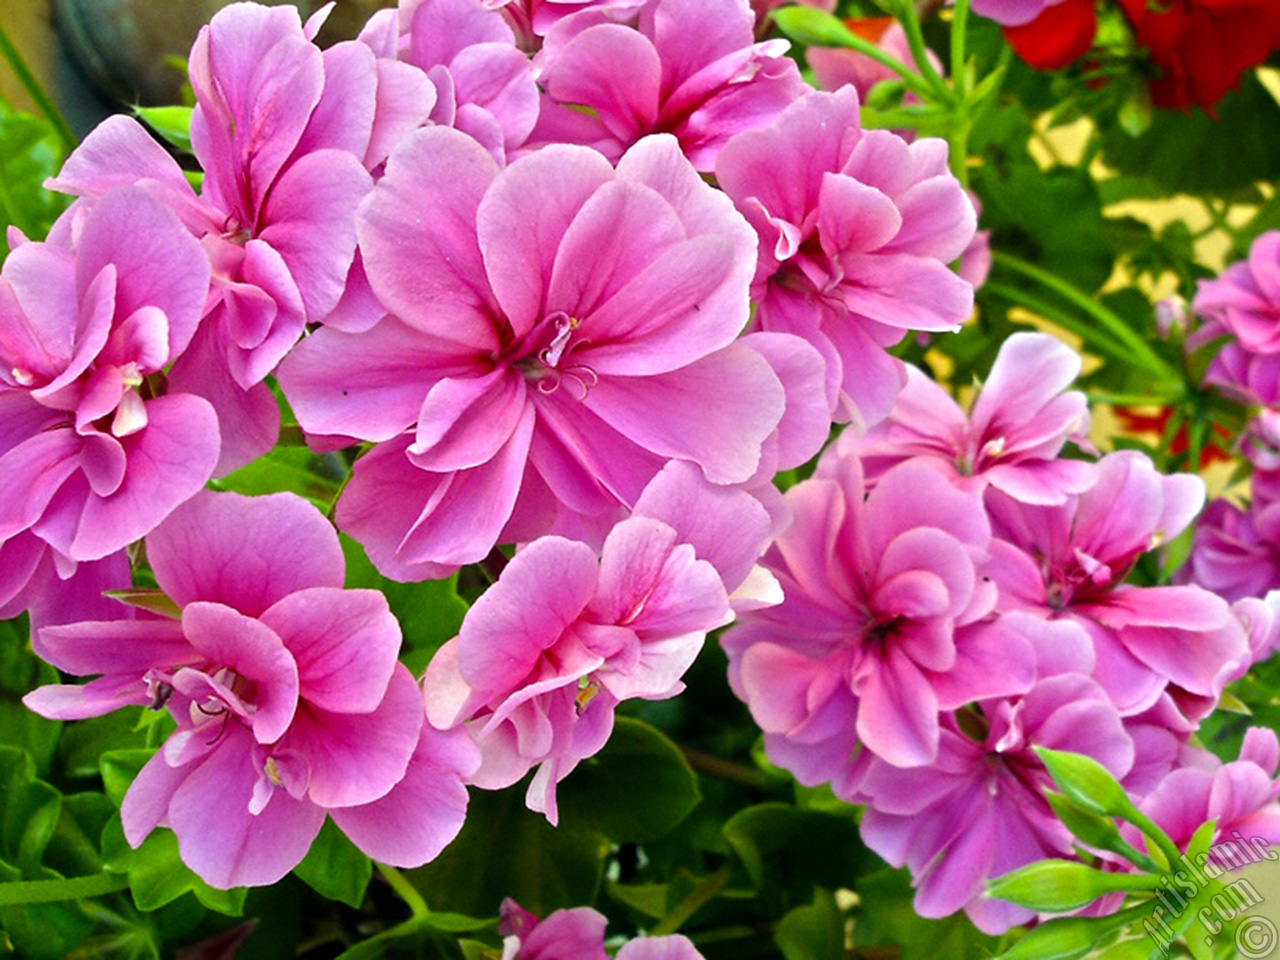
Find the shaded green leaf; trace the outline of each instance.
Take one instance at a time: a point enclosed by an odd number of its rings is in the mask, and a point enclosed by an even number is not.
[[[330,819],[326,818],[321,830],[306,856],[293,872],[322,896],[359,908],[364,898],[365,892],[372,875],[372,864],[369,857],[362,853]]]
[[[656,840],[682,821],[701,800],[696,777],[676,746],[654,727],[634,719],[618,716],[608,743],[598,754],[583,761],[558,788],[557,797],[561,820],[597,831],[617,843]]]

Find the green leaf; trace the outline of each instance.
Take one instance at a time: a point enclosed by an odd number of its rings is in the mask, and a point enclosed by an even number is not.
[[[774,939],[786,960],[828,960],[844,955],[844,917],[831,894],[824,890],[818,889],[812,906],[803,906],[792,910],[783,917],[774,934]]]
[[[1156,879],[1149,875],[1105,873],[1078,862],[1056,859],[1049,859],[1032,863],[988,882],[986,895],[1037,911],[1063,913],[1076,910],[1107,894],[1122,891],[1127,892],[1156,889]]]
[[[241,916],[246,892],[245,887],[225,891],[215,889],[204,882],[181,861],[176,837],[169,829],[157,828],[135,850],[125,839],[118,814],[108,824],[103,832],[102,849],[104,868],[111,872],[127,874],[134,903],[141,911],[152,911],[175,900],[190,890],[207,908],[232,916]]]
[[[330,819],[326,818],[321,830],[306,856],[294,871],[297,876],[323,896],[346,904],[354,908],[359,908],[372,875],[372,864],[370,858],[361,852]]]
[[[44,238],[53,222],[68,205],[70,198],[43,189],[43,182],[58,172],[64,157],[61,141],[54,127],[42,119],[13,111],[0,104],[0,227],[14,225],[30,239],[39,240]]]
[[[0,742],[28,752],[35,761],[38,773],[47,774],[58,739],[62,724],[39,716],[22,704],[23,696],[40,685],[60,683],[58,671],[41,660],[33,653],[28,637],[27,617],[23,616],[18,619],[0,622]]]
[[[512,897],[527,909],[541,916],[561,908],[591,903],[600,884],[608,843],[603,837],[562,818],[559,827],[552,827],[544,817],[525,808],[523,785],[497,792],[472,790],[465,824],[460,834],[431,864],[405,873],[434,910],[445,910],[471,916],[493,916],[504,897]]]
[[[100,717],[92,718],[65,725],[57,745],[56,762],[64,776],[75,779],[97,778],[101,773],[101,759],[104,754],[113,751],[142,750],[146,745],[146,731],[138,727],[138,721],[145,709],[141,707],[129,707],[113,711]]]
[[[857,947],[901,945],[901,960],[934,960],[987,957],[995,953],[996,939],[981,933],[962,912],[940,920],[928,920],[917,916],[913,906],[914,890],[906,870],[883,869],[858,881],[855,888],[862,902],[854,926]]]
[[[757,805],[737,813],[724,824],[723,833],[755,886],[776,885],[788,890],[802,892],[815,885],[831,889],[847,888],[867,864],[876,860],[862,844],[852,817],[811,810],[799,810],[787,804],[774,802]]]
[[[124,795],[141,769],[156,751],[137,747],[136,749],[106,751],[99,756],[100,770],[104,786],[104,791],[117,808],[123,803]]]
[[[191,153],[190,127],[193,108],[184,106],[164,106],[152,107],[134,106],[134,114],[163,139],[184,152]]]
[[[608,743],[598,754],[583,761],[556,790],[561,820],[599,832],[616,843],[652,841],[662,836],[684,820],[701,799],[696,777],[677,747],[655,728],[638,720],[618,716]]]
[[[61,794],[52,786],[36,778],[35,764],[27,752],[11,747],[0,747],[0,860],[21,871],[21,875],[28,879],[44,879],[40,867],[45,848],[53,834],[61,812]]]
[[[253,496],[281,492],[291,492],[308,499],[322,511],[327,511],[338,491],[345,468],[339,473],[332,454],[316,454],[303,446],[277,446],[264,456],[222,478],[210,482],[210,487],[222,491],[231,491]]]

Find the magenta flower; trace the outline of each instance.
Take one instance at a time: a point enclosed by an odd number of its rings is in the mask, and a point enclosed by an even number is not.
[[[999,586],[1003,607],[1039,610],[1043,616],[1069,618],[1084,626],[1093,639],[1097,660],[1096,676],[1124,717],[1141,713],[1167,694],[1177,698],[1178,706],[1193,721],[1211,711],[1225,683],[1234,678],[1250,656],[1242,627],[1222,598],[1193,586],[1139,587],[1122,584],[1139,555],[1178,535],[1192,521],[1204,500],[1200,478],[1184,474],[1163,477],[1144,454],[1123,450],[1099,460],[1096,484],[1061,506],[1034,506],[1018,502],[996,490],[989,491],[986,500],[995,536],[991,574]]]
[[[443,646],[428,668],[424,684],[428,719],[442,729],[467,721],[485,757],[472,782],[487,789],[506,787],[538,765],[527,792],[527,805],[556,823],[555,786],[584,758],[600,750],[611,732],[615,705],[628,698],[666,699],[684,689],[680,679],[698,654],[707,632],[733,619],[728,593],[751,580],[751,567],[767,540],[770,520],[764,508],[747,492],[712,488],[688,465],[674,464],[641,497],[661,516],[683,515],[691,529],[678,530],[662,520],[639,512],[613,527],[599,556],[588,544],[555,537],[542,537],[518,551],[499,579],[469,610],[458,637]]]
[[[1267,848],[1280,846],[1280,780],[1275,779],[1280,762],[1280,745],[1273,730],[1252,726],[1245,735],[1238,759],[1225,764],[1207,751],[1188,749],[1179,765],[1140,803],[1140,808],[1167,832],[1179,848],[1184,849],[1197,829],[1207,821],[1216,820],[1208,861],[1209,877],[1256,862],[1267,856]],[[1256,837],[1262,844],[1252,844]],[[1203,869],[1207,863],[1196,862]]]
[[[585,10],[605,11],[611,18],[622,20],[633,17],[636,10],[644,4],[647,0],[486,0],[489,6],[500,11],[516,32],[522,46],[528,49],[536,49],[542,37],[562,19]]]
[[[501,903],[498,933],[504,938],[502,960],[609,960],[603,944],[607,921],[599,912],[587,907],[557,910],[541,920],[508,897]]]
[[[767,124],[807,90],[795,63],[785,56],[787,41],[754,42],[754,14],[744,0],[650,0],[641,8],[636,28],[614,22],[605,10],[589,10],[560,21],[547,34],[533,64],[544,96],[539,122],[530,143],[577,143],[590,145],[615,161],[633,144],[651,133],[672,133],[698,171],[712,172],[719,150],[735,134]]]
[[[758,262],[751,297],[758,305],[756,320],[761,329],[798,334],[813,343],[826,359],[828,396],[833,418],[867,427],[885,418],[905,381],[904,365],[885,351],[908,330],[954,330],[972,313],[973,288],[948,268],[974,238],[975,209],[947,166],[947,146],[942,140],[923,138],[910,144],[889,131],[861,131],[857,93],[848,86],[833,94],[814,92],[793,104],[768,128],[741,133],[725,146],[715,166],[718,181],[759,234]]]
[[[322,328],[299,345],[279,371],[280,382],[307,433],[358,437],[378,444],[359,461],[338,507],[338,525],[362,543],[381,570],[399,579],[423,579],[484,558],[495,542],[528,540],[550,531],[603,533],[670,458],[689,460],[717,484],[752,481],[762,464],[763,447],[787,426],[787,402],[808,395],[775,370],[764,349],[734,341],[745,322],[754,236],[725,198],[702,182],[669,136],[649,138],[630,150],[615,170],[596,152],[576,146],[549,147],[500,169],[479,144],[457,131],[438,127],[419,131],[400,146],[358,218],[365,268],[375,291],[394,313],[360,336]]]
[[[397,9],[379,11],[369,22],[358,38],[374,50],[381,62],[398,61],[418,69],[433,85],[433,102],[428,104],[431,122],[461,130],[482,143],[500,165],[526,142],[538,119],[539,97],[530,60],[516,45],[516,38],[508,22],[485,0],[402,0]]]
[[[1280,352],[1280,231],[1270,231],[1259,236],[1252,242],[1247,259],[1231,265],[1217,279],[1200,281],[1191,308],[1197,315],[1235,335],[1246,350],[1255,354],[1274,354]]]
[[[1064,0],[973,0],[972,9],[976,13],[994,20],[1004,26],[1014,27],[1024,25],[1039,17],[1048,8],[1056,5]]]
[[[1089,416],[1085,394],[1066,390],[1078,374],[1081,361],[1075,352],[1050,335],[1019,332],[1004,342],[968,417],[942,387],[914,367],[908,367],[907,383],[888,418],[863,435],[849,429],[842,434],[829,457],[848,451],[858,453],[870,481],[897,464],[917,456],[935,463],[960,488],[980,493],[989,485],[1026,504],[1060,504],[1093,484],[1096,470],[1091,463],[1058,459],[1067,441],[1092,451],[1087,436]]]
[[[1280,473],[1259,470],[1252,476],[1252,500],[1248,510],[1243,510],[1222,497],[1209,504],[1196,527],[1192,551],[1187,563],[1179,572],[1179,579],[1212,591],[1230,602],[1249,597],[1261,597],[1280,586]]]
[[[75,205],[55,226],[48,243],[21,242],[9,255],[0,274],[0,470],[5,478],[0,509],[0,607],[11,616],[30,606],[37,625],[102,610],[100,589],[128,585],[127,560],[119,552],[151,530],[180,503],[202,489],[219,457],[219,436],[215,415],[205,400],[167,388],[163,371],[191,342],[204,302],[209,273],[201,247],[160,203],[139,189],[113,190],[94,206]],[[74,577],[82,561],[103,561]]]
[[[620,948],[616,956],[618,960],[704,960],[702,955],[688,938],[679,935],[656,937],[644,937],[631,940]]]
[[[768,754],[805,783],[831,781],[840,795],[856,744],[900,767],[931,763],[938,750],[940,713],[979,698],[1025,691],[1034,678],[1034,653],[1024,640],[986,629],[957,632],[989,614],[995,602],[994,586],[983,576],[990,531],[980,502],[950,485],[941,474],[922,463],[907,463],[886,474],[866,498],[858,458],[848,455],[786,493],[794,523],[774,542],[762,562],[781,582],[785,599],[781,605],[747,615],[721,639],[730,659],[730,682],[765,732]]]
[[[462,782],[479,760],[462,731],[442,732],[426,727],[419,687],[397,658],[401,633],[380,592],[342,589],[345,565],[335,532],[310,505],[289,493],[256,498],[206,493],[185,504],[147,538],[147,555],[160,589],[179,613],[176,619],[156,615],[45,628],[38,636],[37,653],[69,674],[101,676],[83,686],[43,686],[24,698],[28,706],[47,717],[91,717],[130,703],[168,709],[179,726],[132,783],[121,808],[125,837],[135,847],[158,825],[173,829],[183,861],[211,885],[222,888],[275,883],[303,858],[327,815],[367,854],[396,865],[417,865],[434,857],[461,827],[467,797]]]
[[[300,336],[306,323],[322,320],[339,306],[356,250],[354,211],[373,183],[362,162],[372,147],[379,75],[371,52],[360,43],[341,44],[323,53],[310,40],[320,22],[302,26],[295,8],[239,3],[220,11],[200,33],[191,53],[189,71],[197,102],[190,125],[193,149],[205,172],[201,194],[197,198],[178,166],[135,121],[118,116],[103,123],[74,152],[50,187],[92,198],[119,184],[140,184],[171,207],[203,245],[213,271],[208,316],[170,377],[175,388],[207,398],[218,412],[223,438],[220,474],[263,454],[274,443],[280,418],[276,402],[262,382]]]
[[[867,845],[894,866],[909,866],[917,892],[912,905],[923,917],[943,917],[962,909],[985,933],[998,934],[1035,916],[1027,909],[983,896],[985,881],[1047,857],[1074,857],[1073,837],[1052,812],[1042,794],[1053,782],[1033,749],[1038,746],[1090,755],[1118,777],[1123,777],[1134,763],[1134,746],[1107,695],[1096,682],[1077,673],[1050,673],[1022,698],[983,702],[981,714],[968,714],[963,723],[947,718],[935,763],[904,771],[874,756],[867,759],[859,786],[867,809],[860,824]]]

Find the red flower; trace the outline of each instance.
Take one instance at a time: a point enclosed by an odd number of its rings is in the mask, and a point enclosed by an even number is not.
[[[1031,67],[1041,70],[1054,70],[1068,66],[1088,51],[1092,45],[1097,26],[1094,0],[1065,0],[1060,3],[1048,7],[1035,19],[1021,26],[1004,28],[1004,36],[1017,54]]]
[[[1148,49],[1162,76],[1151,84],[1152,102],[1159,108],[1188,108],[1195,103],[1212,112],[1212,107],[1228,90],[1237,85],[1242,71],[1261,64],[1273,50],[1280,49],[1280,3],[1275,0],[1117,0],[1133,25],[1138,43]]]

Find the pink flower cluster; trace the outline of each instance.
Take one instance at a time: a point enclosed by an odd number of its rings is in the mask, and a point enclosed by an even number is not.
[[[773,761],[868,808],[861,827],[868,846],[915,874],[919,912],[935,917],[964,908],[987,931],[1030,919],[1026,911],[979,898],[985,879],[1047,855],[1072,856],[1070,836],[1045,805],[1037,745],[1091,754],[1154,808],[1192,779],[1210,810],[1239,781],[1234,823],[1273,803],[1274,748],[1254,736],[1240,762],[1212,772],[1185,744],[1231,680],[1274,645],[1274,615],[1262,601],[1229,603],[1200,587],[1126,585],[1138,557],[1186,529],[1204,500],[1195,477],[1163,477],[1138,453],[1067,460],[1067,443],[1092,454],[1076,354],[1043,334],[1010,337],[970,411],[888,351],[910,331],[952,331],[969,318],[983,260],[974,204],[950,171],[944,141],[861,128],[858,90],[809,91],[781,40],[758,41],[748,0],[404,0],[372,17],[358,39],[321,50],[293,8],[233,3],[204,28],[189,58],[198,188],[133,119],[109,119],[84,141],[50,185],[79,198],[43,242],[14,237],[0,283],[0,615],[31,611],[36,652],[85,684],[41,687],[26,702],[47,717],[89,717],[129,704],[168,710],[178,727],[130,787],[121,815],[130,844],[168,826],[186,862],[217,887],[275,882],[300,861],[327,817],[375,859],[415,865],[434,857],[462,826],[468,785],[502,789],[531,774],[526,803],[556,822],[556,784],[607,741],[619,703],[673,697],[709,633],[737,619],[725,638],[734,690],[749,704]],[[399,629],[378,592],[347,590],[336,531],[291,495],[246,499],[201,488],[271,449],[281,424],[276,384],[315,450],[365,444],[333,513],[385,576],[412,582],[511,559],[417,682],[399,662]],[[1196,307],[1270,363],[1264,314],[1278,303],[1276,239],[1262,239],[1248,265],[1205,287]],[[603,918],[589,910],[537,919],[509,907],[504,957],[603,956]],[[101,596],[132,586],[127,548],[142,539],[159,591],[123,594],[139,611]],[[628,943],[622,960],[693,960],[683,937]],[[771,481],[822,451],[834,421],[849,424],[809,478],[781,497]],[[1231,528],[1244,553],[1275,542],[1261,514]],[[1237,379],[1260,397],[1269,368],[1260,360]],[[1218,574],[1216,583],[1270,584],[1267,573]]]
[[[829,782],[839,797],[868,806],[861,822],[864,841],[892,864],[911,867],[918,913],[936,918],[963,908],[981,928],[993,933],[1032,919],[1031,911],[982,897],[985,880],[1048,856],[1073,857],[1072,838],[1042,797],[1051,779],[1032,748],[1047,747],[1091,755],[1142,797],[1184,768],[1183,746],[1223,691],[1267,646],[1270,620],[1195,586],[1143,587],[1123,583],[1138,557],[1184,529],[1202,506],[1203,486],[1190,475],[1160,476],[1145,455],[1119,451],[1093,462],[1060,458],[1066,441],[1083,445],[1088,412],[1082,394],[1066,391],[1080,366],[1075,354],[1045,334],[1019,334],[1005,343],[968,416],[933,383],[914,372],[888,419],[863,435],[848,430],[823,454],[815,475],[785,495],[795,520],[762,557],[783,588],[782,604],[745,614],[722,640],[731,662],[731,682],[765,733],[766,753],[807,785]]]
[[[1229,266],[1219,278],[1201,281],[1191,307],[1201,324],[1186,338],[1189,352],[1226,336],[1231,338],[1221,347],[1206,371],[1204,382],[1250,408],[1251,416],[1241,439],[1241,450],[1254,466],[1251,503],[1246,511],[1224,498],[1211,504],[1197,530],[1193,553],[1183,575],[1232,601],[1247,597],[1259,597],[1280,586],[1280,528],[1276,527],[1275,506],[1280,485],[1280,327],[1280,231],[1261,234],[1252,244],[1247,259]]]
[[[426,723],[420,690],[399,660],[400,630],[381,592],[343,589],[344,561],[336,533],[314,508],[290,493],[254,498],[204,492],[174,511],[145,541],[159,590],[134,617],[47,627],[36,636],[37,653],[68,674],[98,676],[87,684],[42,686],[24,698],[29,707],[48,718],[73,719],[96,716],[132,703],[169,711],[178,727],[130,785],[121,812],[126,839],[136,847],[158,825],[174,830],[183,860],[209,884],[220,888],[275,883],[302,860],[328,815],[366,853],[385,863],[414,866],[433,858],[460,830],[467,805],[464,780],[480,762],[476,748],[461,731],[439,732]]]
[[[232,3],[203,28],[190,54],[192,150],[202,172],[190,178],[135,120],[116,116],[88,136],[49,185],[79,198],[44,242],[18,238],[0,276],[0,454],[9,482],[0,495],[0,613],[32,612],[35,649],[66,672],[98,679],[40,690],[29,702],[52,717],[92,716],[129,703],[169,709],[179,728],[131,789],[123,816],[130,843],[169,825],[187,862],[216,885],[271,882],[298,862],[326,815],[380,860],[421,862],[433,855],[461,823],[464,782],[505,787],[536,767],[528,802],[555,820],[555,784],[604,743],[618,702],[673,696],[709,630],[782,599],[776,580],[755,562],[789,516],[771,478],[811,459],[827,440],[833,414],[868,427],[891,410],[906,372],[885,350],[909,329],[953,329],[971,312],[972,288],[946,266],[974,239],[974,209],[947,168],[945,143],[860,130],[856,91],[810,92],[781,40],[756,42],[756,10],[745,0],[405,0],[371,18],[357,39],[322,50],[313,42],[324,12],[304,23],[292,8]],[[429,669],[423,701],[396,657],[398,635],[381,598],[342,586],[333,532],[296,501],[205,496],[203,485],[257,458],[275,444],[280,418],[273,377],[315,449],[367,444],[335,508],[337,525],[360,542],[382,573],[404,580],[438,577],[491,556],[498,543],[523,546]],[[101,595],[132,586],[127,549],[142,538],[162,592],[158,612],[136,612]],[[201,797],[223,778],[236,813],[215,825]],[[438,812],[407,825],[407,809],[431,794]]]
[[[504,937],[502,960],[609,960],[603,944],[607,921],[605,917],[593,909],[584,907],[558,910],[541,920],[509,898],[502,903],[498,932]],[[678,935],[636,938],[623,945],[616,954],[617,960],[703,960],[702,955],[686,937]]]

